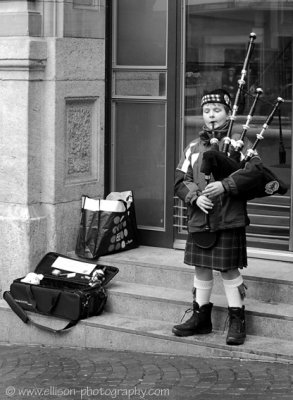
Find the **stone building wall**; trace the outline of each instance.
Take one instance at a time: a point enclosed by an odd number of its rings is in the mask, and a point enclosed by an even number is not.
[[[101,0],[57,1],[23,1],[1,1],[0,6],[0,191],[0,241],[1,261],[0,290],[6,290],[12,280],[32,270],[47,251],[55,251],[65,254],[74,249],[79,220],[81,195],[104,196],[104,114],[105,58],[105,2]]]

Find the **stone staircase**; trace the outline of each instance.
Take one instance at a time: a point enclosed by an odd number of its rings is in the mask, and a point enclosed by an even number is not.
[[[214,330],[212,334],[180,338],[173,335],[171,331],[173,325],[180,322],[185,310],[191,306],[192,298],[191,291],[193,284],[193,268],[183,264],[183,251],[141,246],[136,249],[103,257],[98,260],[98,264],[118,266],[119,272],[108,286],[109,297],[105,311],[102,315],[83,320],[69,332],[59,335],[43,332],[31,326],[25,326],[12,312],[2,299],[0,306],[0,312],[2,323],[0,327],[0,337],[2,342],[102,348],[172,354],[176,355],[254,359],[293,363],[293,255],[287,252],[256,249],[249,248],[249,267],[242,272],[248,287],[246,305],[248,339],[243,346],[226,346],[225,341],[226,336],[225,325],[227,314],[227,306],[221,279],[218,273],[213,274],[215,281],[212,300],[214,304],[212,317]],[[33,320],[57,327],[64,325],[64,321],[32,314]]]

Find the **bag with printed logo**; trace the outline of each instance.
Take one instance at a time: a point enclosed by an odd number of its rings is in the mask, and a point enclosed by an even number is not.
[[[131,249],[138,247],[138,233],[133,195],[132,191],[126,191],[124,192],[112,192],[104,199],[94,199],[87,196],[82,196],[82,201],[80,225],[76,245],[75,253],[80,257],[88,259],[95,259],[101,256]]]

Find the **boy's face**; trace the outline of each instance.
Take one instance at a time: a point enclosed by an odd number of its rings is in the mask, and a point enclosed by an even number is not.
[[[212,129],[212,122],[214,122],[214,128],[215,128],[219,127],[225,123],[228,117],[226,110],[224,105],[220,103],[208,103],[203,106],[203,117],[205,125],[209,128]]]

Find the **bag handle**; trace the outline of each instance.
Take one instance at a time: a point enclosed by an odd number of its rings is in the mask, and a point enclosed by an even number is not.
[[[15,300],[9,291],[5,291],[3,294],[3,297],[10,307],[21,320],[25,323],[30,323],[40,329],[51,332],[56,333],[62,333],[67,331],[74,326],[80,321],[78,320],[71,320],[65,327],[60,329],[56,329],[37,323],[30,318],[25,311]]]

